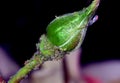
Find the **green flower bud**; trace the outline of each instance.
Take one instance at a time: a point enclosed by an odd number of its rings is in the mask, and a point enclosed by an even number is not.
[[[72,50],[78,45],[80,46],[81,45],[85,35],[87,27],[90,21],[94,14],[96,9],[97,9],[99,2],[99,0],[94,0],[89,6],[80,11],[68,14],[67,14],[57,17],[48,25],[47,30],[47,36],[48,38],[52,43],[53,44],[57,46],[63,50],[65,51],[69,51]]]
[[[39,52],[40,50],[41,55],[45,60],[49,59],[58,58],[58,59],[63,56],[64,56],[64,53],[68,52],[76,48],[80,47],[82,43],[86,33],[87,28],[90,23],[94,22],[94,20],[92,20],[94,14],[99,4],[99,1],[101,0],[94,0],[88,7],[84,8],[80,11],[75,12],[67,14],[61,15],[63,16],[56,17],[53,21],[48,24],[47,28],[47,32],[46,34],[41,36],[40,41],[41,42],[37,45]]]

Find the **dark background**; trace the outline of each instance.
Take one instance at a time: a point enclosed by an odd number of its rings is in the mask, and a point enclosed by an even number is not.
[[[1,8],[1,14],[0,18],[1,22],[0,31],[0,46],[2,46],[17,63],[21,66],[23,66],[24,61],[30,58],[36,50],[36,46],[35,45],[38,41],[39,38],[41,34],[45,33],[46,26],[54,19],[57,14],[58,16],[63,14],[72,12],[77,11],[90,4],[92,2],[89,0],[55,0],[57,1],[49,0],[18,0],[16,1],[5,1],[1,2],[2,7]],[[100,5],[96,13],[99,17],[99,19],[96,23],[89,27],[87,32],[86,37],[82,45],[83,52],[82,53],[82,57],[81,62],[82,60],[82,65],[85,65],[89,63],[102,61],[111,60],[120,60],[120,55],[119,38],[120,33],[119,28],[119,16],[118,11],[119,13],[119,8],[117,4],[118,2],[111,0],[101,0],[101,1]]]

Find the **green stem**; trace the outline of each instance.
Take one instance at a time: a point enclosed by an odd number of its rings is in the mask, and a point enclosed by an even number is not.
[[[25,77],[26,77],[26,74],[27,76],[29,72],[30,72],[35,68],[41,65],[42,63],[42,61],[40,59],[40,55],[33,55],[35,56],[28,61],[27,62],[24,67],[23,67],[13,76],[12,76],[8,82],[9,83],[20,83],[21,80]]]

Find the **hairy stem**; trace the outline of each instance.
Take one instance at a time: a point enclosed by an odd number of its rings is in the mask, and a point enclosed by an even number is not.
[[[29,72],[30,72],[34,69],[42,64],[42,60],[40,59],[40,55],[34,55],[34,57],[30,59],[30,60],[26,62],[24,67],[23,67],[13,76],[12,76],[8,82],[9,83],[20,83],[21,80],[25,77],[27,77],[25,76],[29,74]]]

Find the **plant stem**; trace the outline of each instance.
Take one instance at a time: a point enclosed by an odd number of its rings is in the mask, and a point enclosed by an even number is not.
[[[27,77],[25,76],[29,74],[27,73],[29,73],[34,69],[41,65],[42,64],[42,60],[40,59],[40,55],[36,54],[38,55],[34,55],[31,59],[26,62],[24,67],[23,67],[13,76],[12,76],[8,82],[9,83],[20,83],[21,80],[25,77]]]

